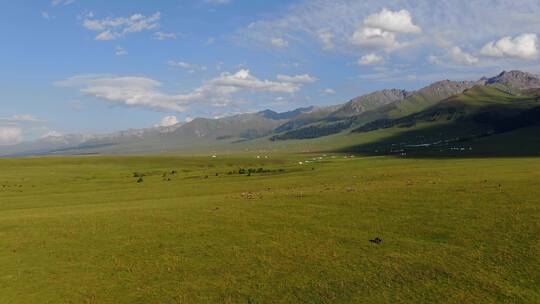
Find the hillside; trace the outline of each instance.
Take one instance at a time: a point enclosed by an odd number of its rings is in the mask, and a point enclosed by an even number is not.
[[[355,98],[350,101],[331,114],[330,117],[337,118],[344,118],[358,115],[369,111],[374,110],[383,106],[394,103],[405,99],[413,93],[403,90],[391,89],[389,90],[385,90],[379,91],[366,95]]]
[[[505,133],[528,134],[529,138],[520,137],[524,141],[540,141],[538,137],[527,131],[521,132],[522,129],[536,129],[540,124],[540,90],[531,91],[517,95],[506,92],[495,86],[476,86],[462,93],[451,97],[423,111],[395,119],[384,119],[373,121],[353,130],[354,134],[394,129],[401,130],[398,135],[365,145],[356,146],[353,150],[374,153],[455,154],[451,151],[462,151],[468,154],[488,154],[497,151],[492,149],[488,150],[478,143],[498,142],[500,153],[507,152],[511,149],[506,141],[500,141],[505,137],[500,135]],[[537,145],[518,146],[522,152],[528,154],[534,154],[539,152]]]
[[[380,119],[401,117],[427,108],[453,95],[463,92],[464,90],[473,86],[474,82],[456,82],[445,80],[433,84],[414,92],[408,92],[401,90],[389,90],[381,91],[357,98],[341,107],[333,113],[318,121],[276,135],[271,138],[275,140],[306,139],[319,137],[339,133],[352,127],[359,126]]]

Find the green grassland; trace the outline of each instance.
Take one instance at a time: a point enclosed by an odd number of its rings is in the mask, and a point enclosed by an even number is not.
[[[0,159],[0,303],[540,303],[540,158],[418,159],[311,154],[259,154],[246,152],[238,156],[149,157],[61,157]],[[383,240],[379,245],[369,241],[377,236]]]

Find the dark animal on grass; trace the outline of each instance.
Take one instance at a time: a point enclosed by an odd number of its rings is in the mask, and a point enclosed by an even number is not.
[[[370,242],[378,245],[382,243],[383,241],[381,238],[377,237],[374,239],[369,240]]]

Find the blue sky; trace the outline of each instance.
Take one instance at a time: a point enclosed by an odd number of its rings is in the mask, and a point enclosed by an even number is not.
[[[309,105],[328,105],[344,102],[353,97],[383,88],[416,89],[437,80],[447,79],[464,80],[495,74],[504,69],[520,69],[539,74],[540,1],[532,0],[429,1],[425,0],[308,0],[285,1],[229,0],[105,1],[63,0],[41,1],[20,0],[2,2],[0,36],[0,146],[47,136],[72,133],[99,133],[132,128],[141,128],[186,121],[194,117],[217,117],[269,108],[281,111]]]

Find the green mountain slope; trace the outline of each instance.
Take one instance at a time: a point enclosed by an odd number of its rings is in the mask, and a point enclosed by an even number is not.
[[[474,82],[455,82],[446,80],[438,82],[412,93],[399,90],[391,90],[381,91],[358,98],[346,104],[335,112],[323,119],[297,128],[288,130],[272,137],[273,140],[306,139],[320,137],[338,133],[353,127],[358,126],[380,119],[385,119],[401,117],[427,108],[453,95],[460,93],[474,85]],[[380,99],[378,102],[375,101],[376,97]],[[358,103],[366,103],[362,106]]]
[[[368,123],[354,130],[353,133],[379,132],[392,129],[399,130],[396,135],[367,144],[355,146],[350,149],[358,152],[380,154],[380,153],[452,155],[458,153],[471,155],[480,154],[484,155],[488,154],[507,153],[512,150],[528,154],[536,153],[535,145],[522,146],[510,145],[502,140],[512,138],[502,134],[511,133],[520,134],[520,138],[526,134],[529,138],[521,138],[526,142],[540,142],[540,136],[529,131],[537,129],[540,124],[540,91],[536,90],[525,92],[516,95],[502,91],[499,87],[481,86],[476,86],[460,94],[449,98],[423,111],[399,118],[393,119],[382,119]]]

